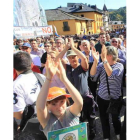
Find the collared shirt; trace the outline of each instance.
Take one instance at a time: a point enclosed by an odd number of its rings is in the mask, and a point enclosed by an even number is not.
[[[95,47],[96,51],[100,52],[98,53],[101,54],[102,45],[101,45],[99,41],[96,45],[95,43]],[[111,46],[110,43],[111,42],[105,42],[105,46]]]
[[[46,52],[44,49],[38,48],[37,52],[36,50],[35,52],[32,48],[31,54],[38,55],[41,59],[42,55]]]
[[[126,56],[124,51],[120,49],[118,49],[118,58],[120,59],[120,63],[122,63],[125,67],[126,63]]]

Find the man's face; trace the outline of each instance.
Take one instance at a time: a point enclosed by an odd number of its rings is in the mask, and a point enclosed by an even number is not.
[[[111,44],[113,46],[117,48],[118,48],[118,40],[114,39],[112,39]]]
[[[22,45],[21,50],[26,52],[30,54],[31,50],[31,48],[24,46],[23,47]]]
[[[58,39],[56,42],[56,46],[58,49],[60,53],[63,49],[63,44],[61,39]]]
[[[106,41],[106,36],[104,35],[100,35],[100,39],[99,37],[100,41],[101,45],[103,42],[103,45]]]
[[[41,38],[37,38],[37,41],[40,45],[41,41]]]
[[[17,43],[20,47],[21,45],[22,47],[23,43],[22,41],[18,41]]]
[[[78,63],[79,57],[78,59],[77,55],[71,55],[73,56],[69,56],[67,57],[71,66],[74,68],[78,65],[79,61]]]
[[[30,44],[33,49],[37,49],[38,47],[38,46],[36,41],[32,41]]]
[[[85,42],[83,43],[82,44],[82,45],[84,52],[89,51],[90,51],[90,45],[89,45]]]

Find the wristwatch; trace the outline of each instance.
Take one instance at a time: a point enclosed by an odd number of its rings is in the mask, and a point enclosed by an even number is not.
[[[105,64],[109,62],[106,60],[102,63]]]

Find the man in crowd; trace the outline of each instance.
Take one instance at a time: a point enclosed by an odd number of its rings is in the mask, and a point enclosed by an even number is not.
[[[17,39],[16,43],[18,44],[16,46],[15,44],[15,49],[18,50],[20,50],[23,43],[24,42],[20,39]]]
[[[37,42],[39,48],[44,48],[44,44],[42,43],[41,42],[42,38],[40,37],[38,37],[36,38]]]
[[[41,61],[39,56],[37,55],[31,54],[31,45],[28,43],[24,43],[21,48],[21,50],[29,53],[32,59],[32,61],[34,65],[39,67],[40,69],[41,65]]]
[[[33,104],[36,100],[41,88],[40,84],[39,84],[37,79],[31,70],[31,66],[32,60],[29,54],[29,53],[23,51],[19,51],[15,53],[14,53],[13,57],[14,63],[14,69],[15,69],[18,76],[14,82],[13,85],[13,103],[14,111],[13,109],[14,114],[14,118],[20,120],[22,119],[23,112],[26,105]],[[40,74],[40,75],[43,79],[45,82],[45,76]]]
[[[99,40],[97,44],[95,46],[96,51],[99,52],[100,56],[101,55],[101,51],[103,43],[106,47],[111,45],[110,44],[110,43],[106,41],[106,34],[104,33],[100,33],[99,36]],[[102,61],[100,57],[100,63]]]
[[[36,39],[31,39],[30,42],[32,48],[31,53],[31,54],[38,55],[41,59],[42,56],[45,52],[45,50],[41,48],[38,48],[38,45]]]

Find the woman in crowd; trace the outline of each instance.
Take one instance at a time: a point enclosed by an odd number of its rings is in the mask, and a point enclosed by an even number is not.
[[[44,44],[44,48],[46,52],[42,55],[41,60],[41,73],[42,71],[45,66],[46,61],[47,57],[47,52],[48,54],[51,50],[52,45],[48,42],[45,42]]]
[[[78,91],[71,83],[67,78],[65,71],[62,65],[60,59],[59,62],[55,62],[48,54],[47,58],[46,69],[47,73],[46,80],[43,86],[42,87],[37,99],[37,104],[36,102],[37,108],[37,116],[40,123],[43,128],[43,131],[47,138],[47,135],[48,131],[51,131],[67,127],[72,126],[79,124],[79,116],[83,106],[83,100],[79,92]],[[54,75],[56,74],[57,70],[60,72],[60,78],[69,92],[71,94],[66,94],[66,92],[62,89],[58,87],[54,87],[50,88],[49,89],[50,83]],[[70,95],[74,102],[72,106],[67,107],[67,98],[70,97]]]
[[[91,69],[90,74],[95,82],[99,75],[99,77],[100,81],[97,98],[97,102],[99,107],[100,116],[102,127],[103,132],[103,136],[105,140],[109,140],[110,138],[110,133],[109,118],[109,114],[107,113],[107,109],[109,106],[109,102],[110,100],[107,85],[107,78],[108,80],[109,87],[111,98],[115,99],[119,99],[121,95],[121,86],[124,69],[123,65],[122,64],[117,62],[118,54],[118,52],[116,48],[112,46],[105,47],[103,44],[102,48],[102,51],[101,56],[102,62],[98,65],[97,66],[99,59],[99,53],[94,49],[92,50],[92,54],[94,58],[94,61]],[[114,115],[115,114],[111,114],[112,116],[112,120],[115,131],[115,133],[117,136],[118,140],[119,140],[121,127],[121,123],[119,117],[120,109],[118,109],[118,113]]]
[[[65,85],[64,85],[62,81],[61,83],[61,80],[59,78],[60,74],[59,76],[59,72],[57,72],[53,77],[50,84],[50,87],[55,87],[53,86],[57,87],[62,88],[65,90],[66,90]],[[52,58],[55,62],[56,57],[58,54],[58,52],[56,51],[51,51],[48,53],[51,57],[51,60]],[[42,74],[47,75],[46,71],[46,67],[45,66],[42,72]]]

